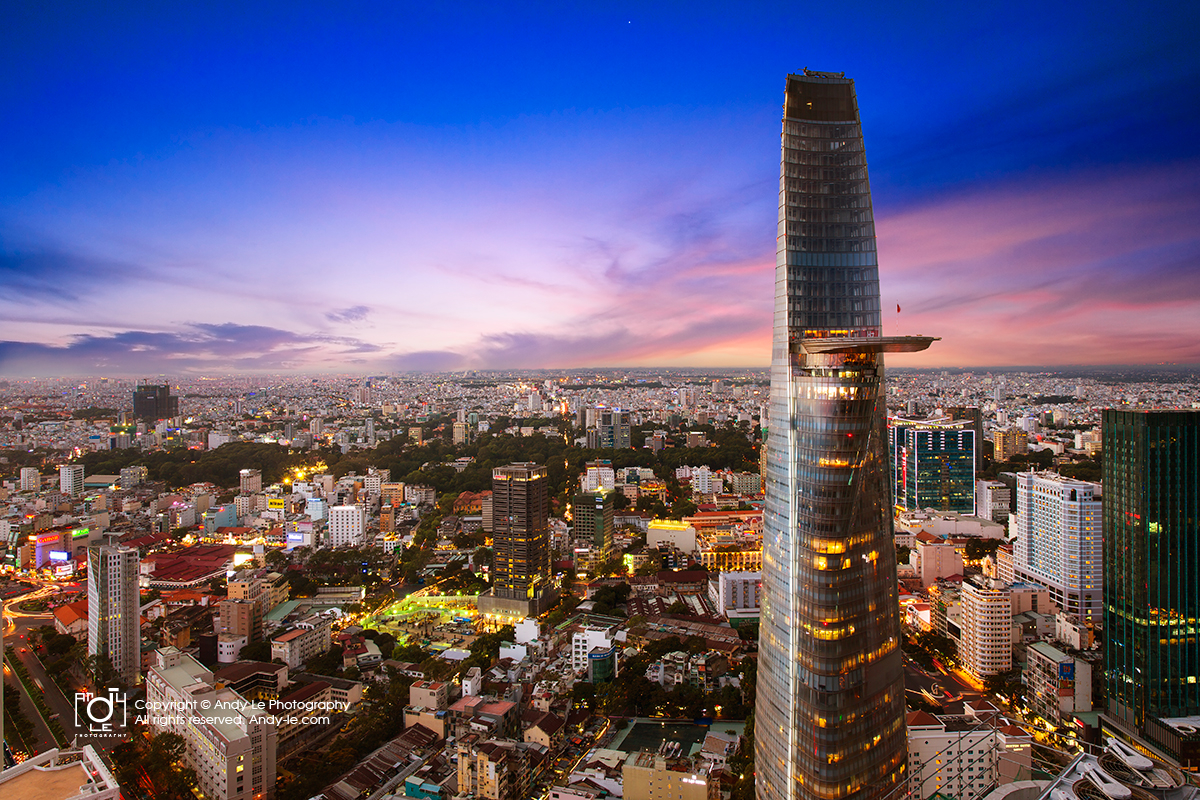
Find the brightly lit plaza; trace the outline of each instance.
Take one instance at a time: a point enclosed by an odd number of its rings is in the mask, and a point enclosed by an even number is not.
[[[440,645],[451,646],[476,633],[480,617],[476,607],[477,595],[465,594],[438,595],[434,594],[424,594],[422,590],[406,597],[382,609],[364,620],[364,626],[393,634],[398,642],[415,641],[437,651]]]

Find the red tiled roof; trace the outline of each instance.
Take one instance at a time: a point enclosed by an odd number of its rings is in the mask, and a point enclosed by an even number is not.
[[[906,725],[910,727],[919,726],[939,725],[940,723],[935,717],[924,711],[918,710],[909,712],[906,717]]]
[[[145,559],[146,563],[154,564],[151,579],[176,582],[187,582],[199,579],[224,567],[230,560],[236,551],[236,545],[220,545],[196,546],[165,553],[159,553]]]
[[[667,570],[659,571],[656,576],[659,582],[687,583],[706,582],[710,574],[705,570],[681,570],[677,571]]]
[[[548,712],[542,712],[530,727],[535,727],[547,734],[553,735],[565,727],[565,721],[555,715]]]
[[[53,611],[54,615],[63,626],[67,627],[81,620],[87,620],[88,616],[88,601],[86,597],[78,601],[61,606]]]

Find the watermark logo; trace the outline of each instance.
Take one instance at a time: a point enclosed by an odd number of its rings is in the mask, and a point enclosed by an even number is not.
[[[94,694],[89,692],[75,693],[74,702],[75,726],[86,730],[93,734],[116,733],[127,725],[127,702],[125,694],[120,688],[108,687],[106,694]]]

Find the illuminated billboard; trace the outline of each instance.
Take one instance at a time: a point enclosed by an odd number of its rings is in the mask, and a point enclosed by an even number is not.
[[[281,511],[286,509],[286,500],[282,498],[268,498],[268,510],[279,510]]]
[[[48,555],[51,561],[62,562],[70,561],[70,553],[59,551],[50,551]]]

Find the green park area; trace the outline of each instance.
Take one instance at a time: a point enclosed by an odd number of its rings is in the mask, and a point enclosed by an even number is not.
[[[408,596],[382,609],[365,620],[363,626],[391,633],[398,642],[427,639],[434,637],[434,630],[437,626],[458,620],[469,620],[472,627],[478,616],[476,607],[477,595],[424,595],[418,592]]]

